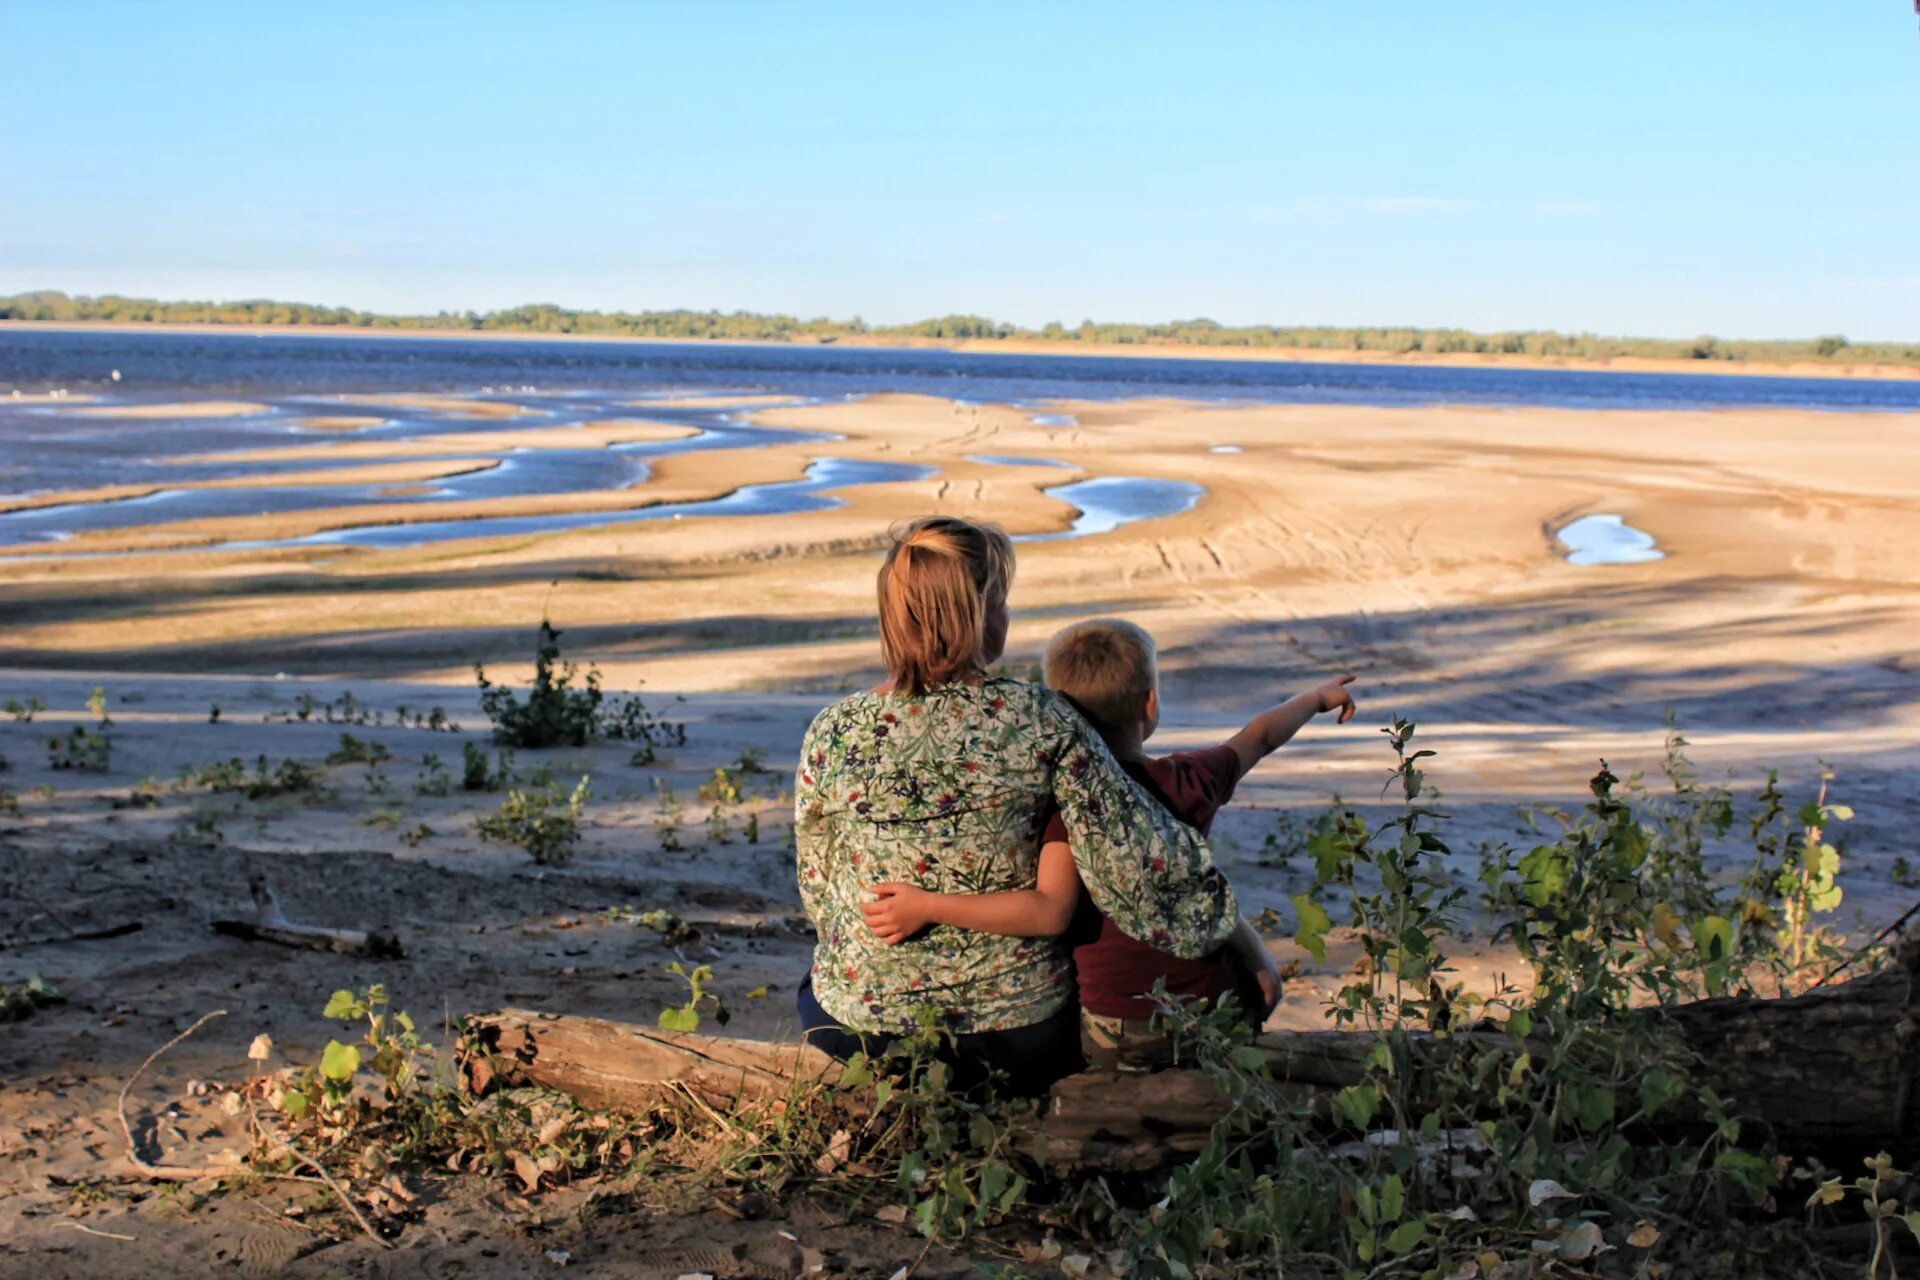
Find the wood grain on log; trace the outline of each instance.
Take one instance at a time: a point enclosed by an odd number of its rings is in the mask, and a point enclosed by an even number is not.
[[[660,1101],[671,1088],[685,1088],[716,1108],[782,1100],[796,1087],[817,1088],[837,1080],[840,1063],[810,1045],[776,1044],[694,1034],[671,1033],[631,1024],[510,1009],[468,1021],[477,1051],[467,1052],[462,1063],[463,1082],[477,1095],[497,1086],[543,1085],[569,1094],[594,1107],[636,1109]]]

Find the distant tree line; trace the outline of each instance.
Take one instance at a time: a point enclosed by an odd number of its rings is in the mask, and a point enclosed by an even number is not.
[[[847,336],[944,340],[1032,340],[1144,346],[1201,346],[1375,352],[1400,355],[1460,353],[1594,359],[1629,357],[1692,360],[1920,365],[1920,345],[1851,343],[1841,335],[1796,340],[1652,339],[1536,331],[1480,333],[1465,330],[1398,327],[1228,326],[1205,318],[1153,324],[1083,322],[1071,328],[1055,321],[1035,330],[971,315],[952,315],[892,326],[777,314],[680,310],[633,312],[578,311],[549,304],[532,304],[497,311],[394,315],[279,301],[169,302],[108,295],[89,297],[47,291],[0,297],[0,320],[256,325],[395,330],[457,330],[700,339],[830,342]]]

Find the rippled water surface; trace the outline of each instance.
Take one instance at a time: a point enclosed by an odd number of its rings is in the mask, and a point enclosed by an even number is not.
[[[836,346],[745,345],[333,336],[297,333],[254,334],[0,330],[0,396],[12,389],[145,394],[189,388],[250,395],[396,390],[476,391],[485,384],[509,388],[647,390],[663,388],[760,392],[825,397],[896,391],[988,402],[1041,403],[1051,400],[1109,400],[1148,396],[1279,402],[1546,404],[1588,408],[1783,407],[1920,411],[1920,379],[1858,380],[1262,361],[980,354]]]

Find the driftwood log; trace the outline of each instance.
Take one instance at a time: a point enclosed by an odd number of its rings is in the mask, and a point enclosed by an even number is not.
[[[1917,1068],[1914,949],[1895,967],[1853,981],[1784,999],[1728,998],[1670,1007],[1663,1015],[1700,1058],[1703,1081],[1731,1101],[1735,1112],[1770,1131],[1781,1150],[1791,1153],[1900,1151],[1920,1136],[1914,1086]],[[839,1065],[812,1047],[673,1033],[605,1020],[511,1009],[474,1018],[462,1068],[464,1084],[477,1095],[499,1086],[543,1085],[605,1109],[643,1109],[682,1089],[719,1111],[783,1106],[794,1091],[820,1088],[834,1080]],[[1206,1076],[1195,1069],[1145,1074],[1086,1072],[1058,1082],[1034,1128],[1035,1152],[1053,1165],[1142,1170],[1173,1162],[1202,1148],[1224,1102]],[[1373,1037],[1350,1032],[1279,1032],[1256,1039],[1281,1091],[1297,1102],[1325,1107],[1337,1090],[1362,1080]],[[1499,1043],[1505,1036],[1469,1032]]]
[[[256,908],[256,915],[249,919],[215,919],[209,923],[213,931],[221,935],[291,947],[372,958],[398,959],[404,955],[404,950],[398,935],[387,930],[356,930],[295,923],[286,918],[265,878],[257,874],[250,877],[249,886]]]

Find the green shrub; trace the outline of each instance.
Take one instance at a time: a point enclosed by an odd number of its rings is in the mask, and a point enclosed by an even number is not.
[[[344,731],[340,736],[340,746],[326,758],[327,765],[338,765],[356,763],[372,766],[391,760],[391,753],[385,745],[376,741],[363,741]]]
[[[474,742],[464,742],[462,746],[463,766],[461,787],[464,792],[489,792],[499,790],[512,779],[511,756],[505,751],[498,753],[496,765],[490,769],[487,752]]]
[[[479,819],[477,829],[482,838],[517,845],[527,851],[538,865],[559,865],[568,861],[579,836],[579,825],[584,804],[590,793],[590,777],[583,776],[565,802],[551,783],[536,789],[510,789],[497,812]]]
[[[648,759],[654,746],[667,741],[685,742],[684,726],[657,721],[637,696],[607,700],[597,668],[590,668],[582,675],[576,662],[562,662],[558,640],[561,633],[542,618],[537,645],[534,681],[523,698],[511,689],[489,681],[483,663],[474,663],[483,710],[494,726],[494,740],[501,745],[521,749],[540,749],[559,746],[581,747],[595,737],[637,741]]]
[[[23,1021],[41,1009],[62,1002],[64,998],[37,976],[23,983],[13,984],[0,984],[0,1023]]]
[[[104,773],[110,769],[111,749],[110,720],[102,718],[94,730],[78,724],[72,726],[68,733],[48,739],[50,766],[54,769]]]

